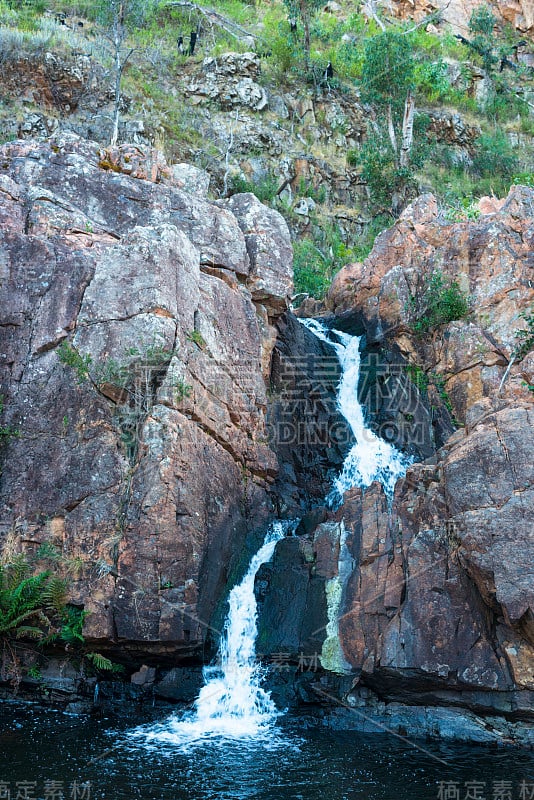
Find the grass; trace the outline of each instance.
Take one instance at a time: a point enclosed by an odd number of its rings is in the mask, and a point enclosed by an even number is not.
[[[510,147],[508,132],[514,130],[525,136],[534,135],[534,119],[524,101],[515,93],[531,91],[534,81],[525,71],[494,73],[494,93],[481,105],[470,93],[472,51],[450,34],[437,35],[420,27],[408,34],[416,62],[417,105],[461,113],[468,124],[478,123],[483,131],[472,149],[470,162],[455,164],[453,148],[427,143],[434,152],[417,169],[415,185],[431,188],[447,208],[450,220],[474,217],[474,199],[487,194],[505,195],[516,174],[534,175],[534,166],[528,143],[523,149]],[[185,73],[197,70],[203,56],[251,48],[250,43],[204,21],[198,52],[193,60],[177,53],[177,37],[182,34],[185,40],[200,18],[194,9],[166,7],[163,2],[131,36],[129,43],[135,50],[123,77],[124,93],[132,99],[131,115],[150,119],[157,143],[170,161],[190,160],[204,167],[220,166],[223,146],[204,109],[193,106],[181,94],[180,83]],[[360,88],[365,42],[379,31],[376,23],[365,19],[351,0],[342,4],[341,14],[318,12],[311,23],[311,59],[313,76],[305,75],[302,41],[289,31],[287,6],[281,1],[250,3],[243,0],[219,0],[213,7],[230,21],[256,35],[256,50],[261,53],[262,82],[281,94],[284,90],[329,94],[331,100],[341,100]],[[45,0],[17,3],[13,0],[0,0],[0,42],[3,59],[19,57],[20,53],[39,54],[48,49],[87,51],[88,47],[107,64],[96,34],[97,4],[92,0],[51,0],[45,17]],[[360,237],[350,242],[329,242],[330,233],[320,236],[314,228],[296,243],[295,263],[297,287],[320,297],[338,268],[351,260],[362,260],[370,251],[376,234],[392,221],[383,211],[390,206],[379,199],[371,180],[369,199],[360,201],[362,214],[375,213]],[[290,209],[275,201],[281,178],[269,158],[265,177],[255,182],[236,174],[231,180],[230,193],[251,191],[263,202],[272,203],[293,222]],[[316,216],[327,219],[329,206],[336,201],[326,183],[315,189],[304,181],[296,189],[296,195],[311,196],[319,206]],[[323,152],[304,123],[295,118],[287,127],[295,137],[299,135],[316,157],[323,158]],[[90,20],[79,35],[54,22],[53,13],[59,11]],[[508,26],[495,44],[495,50],[513,47],[518,35]],[[351,144],[346,154],[349,166],[362,165],[362,147]],[[465,67],[452,86],[448,61],[463,63]],[[328,60],[334,65],[334,77],[326,88],[321,79]],[[232,152],[230,174],[237,171],[240,153]],[[324,108],[317,106],[317,123],[325,128]],[[385,175],[386,169],[378,163],[378,174]],[[384,176],[389,186],[395,176]]]

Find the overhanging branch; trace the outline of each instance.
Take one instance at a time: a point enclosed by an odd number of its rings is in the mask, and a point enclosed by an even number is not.
[[[233,21],[225,17],[214,9],[201,6],[189,0],[172,0],[172,2],[167,3],[166,6],[171,8],[176,7],[187,8],[196,11],[209,23],[210,27],[216,26],[221,28],[236,38],[243,36],[251,37],[257,39],[258,37]]]

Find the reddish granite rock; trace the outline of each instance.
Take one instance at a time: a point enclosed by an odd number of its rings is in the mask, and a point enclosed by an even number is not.
[[[367,346],[387,369],[393,350],[414,364],[414,397],[426,396],[434,425],[438,417],[437,406],[450,403],[461,425],[426,462],[411,465],[389,504],[379,484],[349,492],[334,518],[345,526],[352,563],[339,559],[336,544],[321,538],[321,561],[331,564],[344,585],[338,615],[339,643],[358,685],[374,689],[382,699],[418,704],[467,706],[476,712],[534,718],[534,436],[533,353],[517,358],[518,331],[526,326],[523,314],[532,312],[534,300],[534,190],[516,186],[504,201],[485,203],[480,218],[452,223],[441,218],[435,198],[425,195],[410,206],[391,229],[382,233],[364,264],[352,264],[338,272],[324,304],[313,309],[344,330],[367,331]],[[454,280],[471,296],[469,315],[420,335],[415,329],[411,299],[428,276],[437,270]],[[302,615],[314,613],[311,604]]]
[[[97,146],[69,134],[47,143],[17,142],[2,146],[0,164],[0,277],[1,337],[0,388],[5,407],[2,423],[20,430],[2,449],[0,485],[0,542],[18,550],[35,551],[43,541],[54,544],[68,563],[78,563],[71,587],[71,599],[89,611],[84,634],[109,649],[117,641],[143,652],[194,653],[205,641],[210,619],[248,532],[272,514],[267,490],[277,470],[276,458],[267,444],[265,366],[272,344],[263,306],[256,308],[247,285],[250,263],[245,235],[231,211],[177,189],[156,156],[121,148],[104,171]],[[253,218],[260,229],[276,224],[279,250],[270,252],[270,284],[266,283],[262,300],[276,316],[291,291],[289,235],[271,211],[255,201]],[[57,347],[66,340],[90,361],[88,379],[78,382],[76,371],[59,361]],[[254,522],[249,517],[249,505],[254,504]]]
[[[380,487],[374,484],[362,499],[349,497],[342,516],[353,531],[352,552],[358,566],[350,578],[339,623],[341,643],[347,660],[363,671],[363,679],[372,685],[387,686],[388,695],[395,696],[394,676],[413,692],[435,689],[511,692],[522,689],[534,690],[532,674],[534,587],[534,477],[531,454],[534,444],[532,408],[502,409],[490,412],[471,432],[454,435],[444,450],[440,466],[414,465],[397,487],[393,507],[389,510]],[[499,702],[489,697],[479,704],[491,707]]]
[[[464,420],[468,408],[484,396],[499,394],[504,397],[528,399],[529,391],[523,386],[532,373],[530,362],[514,363],[503,386],[500,385],[517,343],[517,332],[526,326],[520,314],[534,304],[533,278],[534,274],[534,190],[514,185],[505,201],[494,204],[495,211],[481,215],[479,219],[450,223],[440,216],[435,198],[431,195],[423,195],[404,211],[397,223],[378,237],[371,253],[364,263],[349,265],[336,276],[325,302],[325,308],[334,314],[357,313],[363,318],[370,340],[380,341],[385,337],[394,338],[406,357],[442,377],[458,420]],[[452,322],[422,337],[413,336],[414,314],[411,301],[420,292],[424,281],[436,271],[455,281],[470,300],[470,313],[466,318]]]

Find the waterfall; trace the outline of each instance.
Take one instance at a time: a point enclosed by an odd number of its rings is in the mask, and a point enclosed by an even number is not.
[[[366,424],[364,411],[358,399],[358,386],[360,374],[360,337],[354,336],[335,330],[330,331],[326,326],[316,320],[302,319],[301,321],[314,335],[334,348],[341,366],[342,373],[338,389],[337,404],[340,411],[349,424],[355,439],[355,443],[345,458],[341,474],[336,478],[326,501],[330,507],[337,508],[342,504],[344,493],[355,486],[366,488],[374,481],[380,481],[387,496],[391,499],[398,479],[404,475],[411,459],[401,453],[391,444],[377,436]]]
[[[204,684],[191,712],[180,715],[174,715],[163,723],[154,725],[148,728],[141,727],[130,733],[130,737],[147,742],[166,742],[186,749],[210,739],[219,738],[227,739],[249,737],[256,738],[268,729],[279,713],[268,693],[261,686],[264,670],[256,660],[255,643],[257,632],[257,606],[254,590],[254,580],[260,566],[271,559],[277,542],[283,537],[291,523],[276,521],[270,527],[262,546],[252,559],[247,572],[242,581],[231,590],[228,600],[229,608],[222,635],[216,664],[204,668]]]
[[[217,662],[203,669],[204,683],[192,711],[173,716],[161,723],[135,729],[129,736],[151,747],[164,742],[184,751],[207,741],[223,742],[233,739],[261,739],[265,734],[265,741],[272,742],[272,725],[279,713],[268,693],[261,686],[264,670],[256,661],[255,646],[257,631],[257,606],[254,590],[255,577],[261,565],[271,560],[277,543],[296,521],[276,521],[271,526],[259,551],[253,556],[246,574],[240,583],[231,590],[228,600],[229,610],[222,633]],[[387,495],[392,497],[396,480],[405,473],[409,460],[367,427],[363,408],[358,399],[358,386],[360,365],[359,338],[337,331],[332,331],[315,320],[300,320],[311,332],[334,348],[341,365],[342,372],[337,399],[339,410],[349,423],[356,441],[345,459],[342,470],[326,499],[330,506],[336,508],[342,504],[344,492],[355,486],[366,487],[376,480],[381,482]]]

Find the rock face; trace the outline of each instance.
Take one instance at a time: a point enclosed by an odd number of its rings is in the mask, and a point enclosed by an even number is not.
[[[370,341],[395,340],[406,357],[442,377],[458,420],[464,421],[467,409],[483,398],[498,395],[504,399],[530,401],[531,395],[524,383],[532,383],[532,355],[512,365],[506,382],[500,387],[504,372],[517,345],[517,333],[526,327],[521,315],[534,301],[534,291],[532,287],[534,227],[532,208],[534,194],[530,188],[513,186],[506,201],[497,208],[489,204],[490,213],[480,214],[479,219],[452,224],[440,217],[436,201],[431,195],[423,195],[402,214],[397,224],[379,236],[370,255],[364,264],[353,264],[338,273],[326,301],[326,307],[338,316],[348,312],[361,316]],[[436,272],[458,283],[460,289],[470,297],[471,314],[425,336],[413,336],[414,309],[425,282]]]
[[[420,20],[438,10],[440,11],[440,22],[449,26],[455,31],[465,34],[472,12],[478,4],[469,0],[453,0],[453,2],[443,2],[443,0],[418,0],[414,2],[408,2],[404,0],[394,0],[390,7],[398,17]],[[492,9],[503,21],[507,22],[519,31],[532,33],[534,26],[534,11],[530,0],[496,0],[490,4]]]
[[[121,172],[122,161],[131,172],[131,159],[118,157],[104,165],[97,145],[67,135],[41,145],[28,140],[3,146],[0,158],[0,271],[1,343],[0,383],[4,409],[2,423],[19,433],[4,442],[0,453],[1,541],[4,548],[33,552],[43,543],[54,545],[63,556],[59,566],[72,576],[71,599],[88,610],[84,634],[111,650],[118,644],[136,654],[195,654],[205,640],[214,606],[220,599],[230,569],[235,569],[246,537],[273,513],[267,491],[277,472],[276,458],[267,443],[264,367],[272,347],[271,326],[292,290],[289,235],[283,219],[251,198],[234,199],[240,215],[176,188],[180,178],[153,156],[144,181]],[[261,287],[262,306],[253,303],[257,285],[249,253],[253,231],[240,226],[250,215],[261,234],[262,249],[270,253],[269,271]]]
[[[267,91],[257,82],[260,74],[260,58],[255,52],[247,53],[225,53],[216,58],[212,57],[205,58],[200,72],[191,79],[187,87],[188,94],[192,95],[197,102],[204,100],[216,101],[224,109],[231,109],[235,107],[244,107],[256,111],[264,111],[268,105]]]
[[[391,701],[424,707],[455,706],[480,714],[532,721],[534,704],[534,395],[534,356],[517,351],[533,302],[534,191],[515,186],[504,201],[481,201],[478,220],[444,221],[432,196],[420,197],[377,242],[367,261],[340,271],[320,312],[333,326],[365,337],[360,392],[377,432],[407,421],[397,443],[416,459],[389,502],[378,484],[349,492],[337,512],[322,503],[352,441],[334,403],[340,368],[332,351],[285,309],[292,290],[290,236],[281,217],[249,194],[209,203],[204,175],[169,167],[157,152],[126,146],[109,152],[71,135],[40,144],[27,140],[4,145],[0,152],[0,392],[2,399],[0,470],[0,541],[4,555],[52,546],[61,554],[57,569],[70,576],[72,601],[88,610],[84,634],[103,651],[130,661],[137,682],[176,699],[190,696],[194,680],[154,674],[153,667],[201,660],[203,648],[216,639],[225,589],[238,579],[259,533],[273,516],[302,517],[293,536],[280,541],[272,562],[258,572],[261,653],[308,672],[305,702],[313,698],[314,672],[322,669],[322,692],[334,680],[348,707]],[[418,298],[436,272],[469,294],[470,311],[461,319],[417,331]],[[376,390],[387,385],[410,390],[411,407]],[[382,716],[404,721],[404,710]],[[194,196],[182,190],[187,184],[201,189]]]
[[[352,432],[336,406],[336,391],[340,376],[340,365],[334,351],[310,332],[290,313],[277,320],[278,337],[273,354],[271,369],[271,399],[268,416],[270,439],[275,442],[281,469],[274,487],[280,516],[300,517],[313,507],[322,504],[334,477],[341,469],[344,457],[353,442]]]
[[[308,521],[291,557],[287,543],[278,546],[273,562],[261,577],[265,619],[279,621],[271,645],[295,663],[314,646],[326,671],[351,674],[353,688],[340,690],[349,706],[366,706],[375,715],[377,699],[424,706],[456,706],[480,714],[532,720],[534,716],[534,475],[532,465],[534,437],[533,353],[521,358],[517,348],[534,300],[533,279],[534,191],[514,186],[505,201],[481,201],[479,219],[451,223],[441,218],[434,197],[424,195],[405,211],[395,226],[379,236],[367,261],[344,268],[336,277],[323,307],[316,308],[331,325],[366,334],[368,351],[380,354],[381,363],[392,369],[388,354],[397,347],[418,396],[434,418],[434,405],[441,401],[456,419],[456,432],[446,425],[434,441],[438,449],[411,466],[389,503],[380,485],[350,491],[336,514]],[[454,281],[470,296],[470,308],[465,317],[420,333],[414,325],[419,293],[435,273]],[[273,566],[278,562],[281,574],[294,566],[283,595]],[[299,585],[305,598],[304,608],[295,593]],[[288,456],[281,451],[282,473]]]
[[[53,109],[60,110],[64,113],[70,113],[76,108],[84,91],[86,91],[92,82],[95,86],[100,75],[96,76],[92,74],[93,67],[90,57],[82,53],[61,56],[52,52],[46,52],[42,58],[34,57],[7,58],[2,67],[2,77],[5,91],[16,95],[20,93],[21,81],[23,81],[25,97],[28,102],[49,110]]]
[[[360,674],[360,681],[391,699],[464,705],[480,711],[531,716],[533,704],[531,611],[533,603],[532,547],[533,513],[531,451],[532,443],[532,409],[505,409],[490,412],[466,434],[463,430],[451,438],[440,453],[439,465],[414,465],[397,489],[393,506],[390,511],[379,487],[372,487],[363,498],[356,491],[349,501],[344,517],[353,521],[349,547],[358,567],[348,581],[339,627],[344,654]]]

